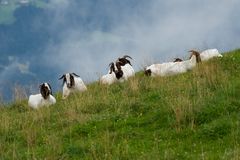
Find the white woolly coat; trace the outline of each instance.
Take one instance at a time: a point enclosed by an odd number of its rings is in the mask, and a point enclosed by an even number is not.
[[[196,67],[197,59],[196,61],[196,56],[193,55],[191,58],[191,59],[185,61],[179,62],[173,62],[158,64],[154,64],[146,68],[146,70],[151,70],[151,75],[152,77],[159,76],[170,76],[186,72],[189,70],[191,70],[195,65]]]
[[[127,79],[135,75],[135,72],[133,68],[130,64],[126,63],[128,64],[126,64],[123,66],[121,66],[121,68],[123,72],[123,77],[121,77],[125,80],[129,80]]]
[[[46,99],[43,98],[41,94],[37,94],[35,95],[31,95],[29,96],[28,105],[32,108],[37,109],[43,106],[48,106],[52,105],[56,103],[56,101],[55,97],[51,96],[53,95],[48,95],[50,96]]]
[[[110,85],[117,81],[117,79],[114,72],[110,73],[112,74],[109,73],[105,75],[104,75],[100,78],[100,82],[101,84],[105,84]]]
[[[191,70],[195,67],[197,63],[197,59],[195,55],[194,54],[191,58],[191,59],[184,61],[178,62],[171,66],[167,69],[167,75],[174,75],[187,72],[187,71]]]
[[[206,50],[200,53],[200,56],[202,61],[206,61],[214,57],[222,57],[222,56],[217,49],[210,49]]]
[[[176,63],[172,62],[167,62],[169,63],[154,64],[151,65],[146,68],[146,70],[151,70],[151,75],[152,77],[159,76],[166,76],[170,73],[168,73],[168,69]]]
[[[75,84],[72,88],[68,88],[66,82],[63,84],[63,99],[67,98],[70,94],[70,93],[79,92],[83,92],[87,90],[87,88],[83,81],[80,77],[75,77],[74,75],[74,80]]]

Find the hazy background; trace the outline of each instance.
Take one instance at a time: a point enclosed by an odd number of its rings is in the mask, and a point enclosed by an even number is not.
[[[80,75],[85,82],[90,82],[98,79],[100,75],[105,74],[109,63],[113,61],[118,57],[127,54],[134,58],[132,64],[136,70],[140,70],[145,65],[155,62],[171,61],[176,57],[184,58],[188,57],[187,50],[192,49],[203,50],[209,48],[217,48],[221,52],[226,51],[240,47],[240,21],[238,20],[240,13],[238,8],[240,5],[240,0],[199,0],[197,1],[187,0],[83,0],[45,0],[43,7],[38,7],[32,3],[16,8],[13,14],[15,18],[14,22],[10,24],[0,23],[0,92],[6,101],[12,98],[12,88],[18,84],[24,86],[32,85],[29,90],[29,93],[34,93],[38,91],[38,84],[47,81],[51,83],[55,92],[61,88],[61,82],[57,80],[63,73],[70,72],[74,72]]]

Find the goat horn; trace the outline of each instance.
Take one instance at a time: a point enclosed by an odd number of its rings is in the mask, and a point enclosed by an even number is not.
[[[75,73],[71,73],[75,76],[77,77],[81,77]]]
[[[133,58],[127,55],[124,55],[123,58],[128,58],[132,59]]]
[[[109,65],[109,67],[115,63],[111,62]]]
[[[65,75],[62,75],[59,79],[59,80],[63,79]]]
[[[195,52],[199,53],[199,52],[195,50],[191,50],[187,52]]]

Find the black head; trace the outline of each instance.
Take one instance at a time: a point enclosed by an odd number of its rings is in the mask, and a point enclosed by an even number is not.
[[[115,73],[117,79],[120,79],[123,75],[123,71],[121,70],[117,70]]]
[[[50,96],[48,95],[52,95],[52,91],[51,87],[49,83],[44,83],[39,86],[40,90],[40,92],[43,98],[46,99]]]
[[[119,79],[123,76],[123,72],[121,66],[121,62],[116,62],[116,66],[117,70],[115,70],[115,74],[117,79]]]
[[[176,59],[172,62],[182,62],[183,60],[179,58],[174,58]]]
[[[151,76],[151,72],[152,73],[150,69],[146,69],[145,68],[144,73],[146,76]]]

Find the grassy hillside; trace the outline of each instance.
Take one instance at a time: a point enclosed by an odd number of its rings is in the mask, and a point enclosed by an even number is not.
[[[225,54],[222,59],[215,59],[199,65],[192,71],[178,76],[161,78],[149,78],[140,73],[134,78],[125,83],[115,84],[109,87],[101,86],[96,82],[88,86],[88,91],[82,94],[74,95],[67,100],[61,100],[61,95],[56,95],[58,100],[57,105],[36,110],[28,109],[26,101],[16,102],[8,106],[0,108],[0,159],[120,159],[228,159],[240,159],[240,83],[240,50],[236,50]]]

